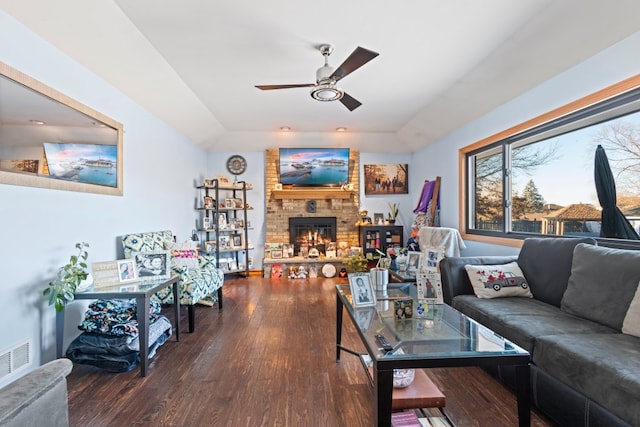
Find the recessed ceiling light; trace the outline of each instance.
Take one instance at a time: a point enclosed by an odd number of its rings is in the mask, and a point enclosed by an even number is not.
[[[38,125],[42,125],[46,124],[45,122],[40,120],[35,120],[33,119],[29,121],[32,123]]]
[[[287,126],[281,126],[280,129],[281,131],[286,132],[290,131],[291,129],[291,127]]]
[[[344,132],[348,129],[345,127],[337,127],[336,130],[338,132]]]

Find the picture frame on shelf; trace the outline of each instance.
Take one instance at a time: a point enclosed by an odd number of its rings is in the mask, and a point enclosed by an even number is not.
[[[243,242],[242,234],[238,233],[230,235],[231,242],[231,246],[234,248],[240,248],[244,247]]]
[[[238,198],[234,198],[233,201],[233,205],[235,209],[242,209],[244,204],[242,199]]]
[[[220,187],[227,186],[231,186],[232,184],[230,177],[225,175],[217,175],[217,177],[218,183]]]
[[[170,262],[171,256],[171,252],[167,250],[162,251],[138,252],[134,254],[133,258],[135,261],[139,279],[145,281],[143,280],[169,279],[171,274]]]
[[[206,209],[215,209],[215,201],[212,197],[208,196],[204,196],[203,201],[205,210]]]
[[[224,208],[227,209],[231,209],[235,208],[235,203],[234,199],[230,198],[226,198],[225,201]]]
[[[221,250],[226,250],[230,249],[230,236],[228,235],[222,235],[224,236],[219,236],[219,246]]]
[[[374,225],[384,225],[384,214],[382,213],[374,213]]]
[[[348,277],[352,298],[352,303],[354,308],[365,307],[375,307],[376,303],[375,294],[370,279],[370,275],[367,273],[350,273]]]
[[[215,241],[205,241],[203,245],[204,247],[205,252],[211,253],[216,251],[217,246],[217,242]]]
[[[244,220],[241,218],[234,218],[233,222],[234,226],[234,228],[239,229],[245,228],[244,227]]]
[[[203,178],[203,186],[206,187],[213,187],[213,179],[209,179],[205,178],[204,180]]]
[[[279,259],[283,258],[283,253],[282,249],[272,249],[270,252],[271,258],[274,259]]]
[[[227,227],[227,216],[225,212],[221,212],[219,213],[218,214],[218,221],[217,221],[219,228],[223,229]]]
[[[209,216],[204,216],[203,219],[202,223],[203,227],[204,230],[208,230],[211,228],[211,224]]]
[[[136,264],[133,259],[123,259],[121,260],[117,260],[117,264],[118,272],[119,283],[133,282],[138,280],[138,275],[136,267]]]

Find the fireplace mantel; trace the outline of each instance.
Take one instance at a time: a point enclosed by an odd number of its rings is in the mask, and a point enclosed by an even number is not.
[[[297,189],[271,190],[272,198],[278,200],[296,200],[335,199],[349,199],[356,193],[353,191],[347,191],[337,188],[326,189]]]

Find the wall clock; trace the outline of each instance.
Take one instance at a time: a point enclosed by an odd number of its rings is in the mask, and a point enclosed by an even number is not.
[[[230,173],[235,175],[239,175],[245,172],[247,165],[245,158],[239,155],[232,155],[227,161],[227,168]]]

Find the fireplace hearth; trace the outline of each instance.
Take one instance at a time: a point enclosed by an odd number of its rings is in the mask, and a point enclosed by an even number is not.
[[[336,242],[337,228],[337,224],[336,217],[289,217],[289,243],[294,246],[294,254],[299,255],[301,247],[305,247],[309,249],[314,247],[319,249],[323,253],[325,245],[330,242]]]

